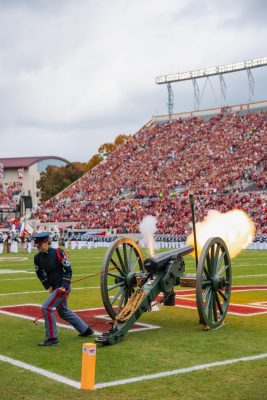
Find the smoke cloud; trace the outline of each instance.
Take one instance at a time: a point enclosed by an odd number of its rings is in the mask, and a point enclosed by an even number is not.
[[[157,229],[157,221],[156,217],[149,215],[144,217],[139,226],[140,231],[143,237],[143,239],[149,251],[149,255],[152,257],[154,254],[155,243],[154,238],[154,234],[156,233]]]
[[[203,222],[196,223],[196,232],[198,253],[199,255],[207,240],[212,237],[220,237],[225,241],[231,258],[235,257],[252,242],[255,235],[255,227],[253,222],[244,211],[235,209],[226,213],[221,213],[215,210],[210,210]],[[191,233],[187,240],[187,244],[194,246],[193,233]]]

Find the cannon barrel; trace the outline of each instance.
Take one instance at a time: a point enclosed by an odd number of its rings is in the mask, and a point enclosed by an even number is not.
[[[179,249],[174,250],[158,254],[152,257],[145,259],[144,264],[144,268],[149,272],[153,272],[161,269],[166,267],[170,260],[178,258],[190,253],[194,250],[194,247],[188,245],[183,247]]]

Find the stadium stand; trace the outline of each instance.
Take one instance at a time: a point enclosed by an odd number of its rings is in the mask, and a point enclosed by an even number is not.
[[[113,229],[120,233],[138,232],[138,226],[143,217],[148,214],[156,215],[158,222],[158,233],[181,235],[190,231],[191,215],[188,199],[188,192],[196,194],[197,219],[202,220],[209,209],[216,209],[223,212],[236,208],[241,208],[253,218],[258,234],[266,233],[267,217],[267,182],[266,178],[267,164],[266,158],[267,150],[267,111],[243,114],[229,113],[216,115],[206,121],[198,117],[176,120],[143,128],[128,141],[113,151],[107,159],[55,197],[49,200],[36,210],[33,216],[43,222],[60,222],[77,221],[76,227]]]
[[[32,157],[0,158],[0,224],[5,227],[8,227],[9,223],[5,220],[12,218],[19,218],[19,216],[24,215],[27,209],[35,208],[39,203],[39,191],[36,185],[37,182],[40,178],[40,173],[46,170],[48,165],[63,166],[67,165],[69,161],[63,158],[56,156],[36,156]]]
[[[2,183],[0,186],[0,210],[6,210],[11,211],[16,210],[16,206],[18,205],[18,201],[21,194],[22,187],[22,183],[18,181],[14,181],[10,183],[9,183],[7,187],[4,189]]]

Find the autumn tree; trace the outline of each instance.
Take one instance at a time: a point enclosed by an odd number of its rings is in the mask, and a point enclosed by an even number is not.
[[[88,171],[95,167],[97,165],[102,161],[103,161],[103,157],[99,154],[96,154],[92,156],[89,160],[86,165],[86,171]]]
[[[113,152],[116,146],[112,143],[105,143],[101,145],[98,150],[99,155],[103,157],[103,159],[107,159],[109,155]]]
[[[102,161],[107,159],[112,152],[119,146],[127,141],[132,140],[132,136],[124,134],[119,134],[115,139],[114,143],[105,143],[100,146],[98,150],[98,153],[92,156],[87,163],[75,162],[70,163],[65,166],[59,167],[53,166],[51,165],[47,167],[47,169],[40,174],[40,179],[37,183],[37,188],[39,188],[41,193],[41,201],[46,201],[60,192],[83,175],[84,174],[92,169],[96,166]]]
[[[45,171],[41,172],[40,176],[40,180],[37,182],[37,186],[40,190],[41,196],[41,201],[46,201],[60,192],[83,175],[85,171],[86,166],[80,164],[82,163],[70,163],[65,166],[60,167],[49,165]]]
[[[132,140],[132,136],[131,135],[121,134],[116,137],[114,142],[115,146],[116,147],[124,143],[124,142]]]

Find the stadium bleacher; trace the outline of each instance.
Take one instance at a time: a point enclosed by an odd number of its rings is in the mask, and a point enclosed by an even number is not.
[[[22,188],[22,183],[19,181],[14,181],[3,187],[2,183],[0,186],[0,209],[10,210],[11,211],[15,211],[16,207],[19,203],[19,199],[21,194]]]
[[[223,212],[236,208],[242,209],[251,216],[256,226],[257,234],[267,234],[267,181],[266,177],[267,173],[267,111],[261,111],[244,114],[234,113],[218,114],[207,120],[198,117],[174,120],[170,122],[145,127],[133,136],[131,140],[123,144],[110,154],[109,158],[90,171],[58,195],[45,203],[34,212],[33,217],[45,223],[52,223],[73,221],[77,222],[76,228],[89,228],[116,229],[118,233],[137,232],[139,223],[146,214],[156,215],[158,222],[158,233],[178,235],[185,234],[191,230],[191,214],[187,193],[194,193],[196,197],[197,220],[202,220],[210,208]]]

